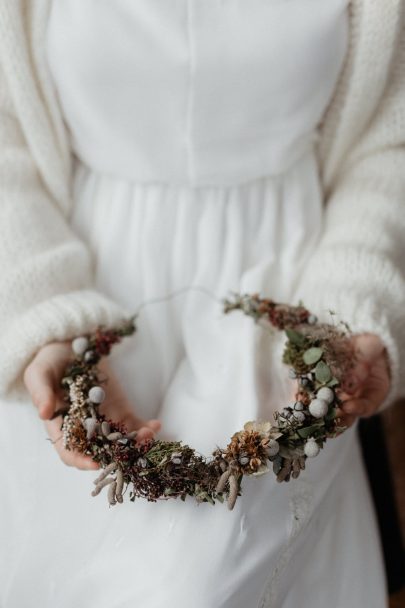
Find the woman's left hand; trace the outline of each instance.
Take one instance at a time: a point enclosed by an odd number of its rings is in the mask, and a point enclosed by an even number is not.
[[[351,339],[357,361],[349,377],[342,388],[336,392],[342,401],[341,408],[336,411],[343,426],[351,426],[358,417],[367,417],[376,413],[388,393],[390,386],[390,368],[386,349],[382,341],[377,335],[367,333],[355,335]]]

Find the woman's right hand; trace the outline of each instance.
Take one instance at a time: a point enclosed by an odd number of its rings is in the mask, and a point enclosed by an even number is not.
[[[62,461],[67,465],[76,467],[83,470],[98,469],[99,465],[89,457],[76,451],[66,450],[63,446],[61,429],[62,415],[52,419],[53,414],[58,410],[66,406],[62,398],[62,393],[59,384],[65,368],[72,356],[71,341],[48,343],[39,350],[24,372],[24,382],[34,404],[38,409],[39,417],[44,420],[47,432]],[[115,422],[123,422],[129,431],[138,430],[136,441],[140,443],[148,438],[153,438],[155,433],[159,431],[162,425],[158,419],[144,420],[136,416],[117,379],[108,365],[106,359],[102,359],[97,367],[107,376],[108,398],[100,407],[100,412]]]

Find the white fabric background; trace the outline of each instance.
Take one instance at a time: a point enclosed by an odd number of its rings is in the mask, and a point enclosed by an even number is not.
[[[314,129],[331,95],[344,55],[346,40],[345,1],[293,1],[164,2],[149,0],[115,3],[56,0],[48,37],[49,59],[78,159],[74,180],[75,206],[71,224],[93,249],[97,288],[134,309],[147,298],[162,296],[188,284],[202,285],[221,297],[229,290],[262,291],[272,297],[288,300],[300,270],[322,231],[322,201],[313,146]],[[294,608],[298,605],[379,608],[384,606],[385,588],[377,533],[354,428],[328,446],[297,481],[280,485],[271,477],[244,480],[244,494],[231,514],[225,507],[168,501],[153,505],[138,500],[109,510],[103,497],[89,499],[92,475],[61,466],[31,405],[17,412],[7,403],[0,446],[5,458],[13,454],[14,472],[3,471],[5,517],[0,523],[1,539],[11,548],[3,567],[3,600],[7,608],[23,608],[35,594],[43,607],[115,606],[223,608]],[[162,437],[180,438],[207,454],[250,419],[268,418],[289,396],[290,384],[281,365],[282,336],[270,335],[237,312],[224,318],[218,305],[199,292],[190,292],[168,302],[142,310],[137,336],[118,348],[111,360],[139,414],[163,420]],[[24,450],[14,448],[16,433]]]

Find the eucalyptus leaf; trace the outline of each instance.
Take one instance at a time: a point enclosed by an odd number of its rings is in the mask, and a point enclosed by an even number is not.
[[[329,381],[331,380],[332,374],[330,369],[328,365],[323,361],[319,361],[316,366],[315,371],[315,375],[317,380],[322,383],[325,384]]]
[[[316,434],[320,429],[320,425],[311,425],[311,426],[298,429],[297,433],[301,438],[305,439],[312,435]]]
[[[330,421],[334,419],[335,419],[336,415],[336,409],[335,407],[331,407],[328,412],[325,418],[326,421]]]
[[[312,365],[320,360],[324,352],[322,348],[318,347],[311,347],[304,352],[303,357],[303,361],[308,365]]]
[[[333,377],[327,384],[328,387],[332,387],[337,385],[339,384],[339,380],[335,377]]]
[[[305,347],[307,341],[306,337],[302,334],[292,329],[288,328],[284,330],[287,336],[290,341],[291,342],[297,346],[301,347]]]

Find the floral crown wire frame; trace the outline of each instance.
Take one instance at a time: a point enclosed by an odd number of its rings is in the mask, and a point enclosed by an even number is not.
[[[284,330],[287,337],[282,360],[289,367],[289,377],[297,382],[295,401],[274,414],[274,422],[248,421],[242,430],[234,434],[225,449],[218,447],[208,459],[180,441],[146,440],[138,444],[136,440],[137,431],[128,432],[124,425],[110,420],[100,413],[99,408],[106,395],[101,385],[104,381],[98,367],[100,359],[108,355],[113,345],[136,332],[135,315],[121,326],[110,329],[99,327],[93,334],[75,338],[72,343],[74,356],[61,381],[66,407],[54,415],[62,414],[62,427],[64,447],[88,455],[104,469],[95,481],[94,497],[106,486],[110,505],[123,502],[124,488],[130,488],[130,500],[141,497],[153,502],[162,499],[193,496],[197,502],[227,501],[229,509],[233,509],[237,498],[241,493],[241,483],[244,475],[259,476],[272,470],[280,482],[296,478],[305,467],[306,459],[316,457],[328,438],[334,438],[346,429],[340,425],[336,411],[341,402],[336,392],[353,363],[353,353],[348,338],[350,330],[347,324],[321,324],[305,307],[280,304],[255,294],[240,295],[232,292],[233,300],[223,299],[223,313],[238,310],[258,321],[263,319],[279,330]]]

